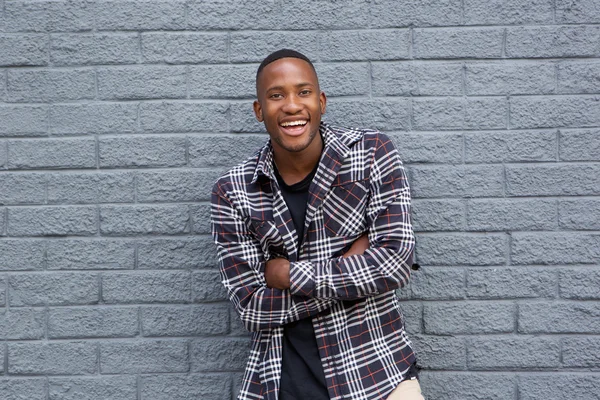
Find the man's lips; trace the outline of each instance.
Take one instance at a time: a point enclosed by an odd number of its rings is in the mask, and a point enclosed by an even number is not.
[[[305,131],[308,125],[308,120],[294,120],[284,121],[279,124],[280,130],[285,134],[291,136],[298,136],[302,135]]]

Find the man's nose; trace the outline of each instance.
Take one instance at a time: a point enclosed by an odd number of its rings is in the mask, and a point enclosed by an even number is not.
[[[295,113],[299,112],[302,108],[302,105],[299,98],[297,96],[291,95],[286,97],[285,102],[283,109],[284,112],[291,113]]]

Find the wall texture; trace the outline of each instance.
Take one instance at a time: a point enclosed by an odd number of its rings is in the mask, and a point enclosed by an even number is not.
[[[208,226],[209,190],[218,175],[260,146],[267,138],[251,114],[255,67],[270,51],[285,46],[304,51],[315,63],[330,103],[325,119],[336,124],[379,128],[394,137],[411,176],[419,269],[410,286],[400,291],[408,329],[419,351],[423,388],[429,400],[600,400],[600,3],[596,0],[292,0],[120,1],[0,0],[0,398],[4,400],[138,400],[231,399],[237,391],[249,341],[229,306],[220,284]]]

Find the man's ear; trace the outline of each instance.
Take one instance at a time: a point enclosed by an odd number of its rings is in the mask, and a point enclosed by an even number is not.
[[[321,109],[321,114],[325,114],[326,110],[326,106],[327,100],[325,93],[322,91],[321,91],[319,96],[319,100]]]
[[[260,122],[263,122],[262,108],[258,100],[255,100],[253,104],[253,107],[256,119]]]

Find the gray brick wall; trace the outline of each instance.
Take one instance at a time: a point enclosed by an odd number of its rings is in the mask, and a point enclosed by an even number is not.
[[[225,170],[249,155],[267,139],[262,126],[253,119],[254,71],[265,54],[284,46],[301,50],[314,60],[330,104],[324,120],[339,124],[382,129],[394,139],[408,169],[413,197],[413,218],[418,237],[417,258],[422,267],[398,294],[423,368],[421,386],[431,400],[596,400],[600,399],[600,7],[598,0],[346,0],[273,0],[254,2],[238,0],[0,0],[0,400],[231,400],[238,390],[249,342],[221,287],[208,225],[208,203],[211,184]]]

